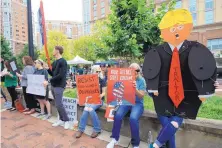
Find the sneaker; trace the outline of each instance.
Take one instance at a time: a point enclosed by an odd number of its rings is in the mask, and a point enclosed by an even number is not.
[[[66,121],[64,125],[64,129],[69,129],[70,126],[69,121]]]
[[[4,103],[4,108],[8,109],[11,108],[12,108],[12,103],[8,101]]]
[[[36,118],[41,118],[46,115],[43,113],[41,113],[37,115]]]
[[[64,124],[64,121],[59,120],[57,121],[51,125],[54,127],[56,127]]]
[[[16,111],[16,108],[12,107],[10,110],[12,113],[12,111]]]
[[[105,147],[108,148],[114,148],[115,145],[117,145],[117,141],[113,138],[111,142]]]
[[[49,113],[49,115],[45,115],[42,119],[43,120],[47,120],[51,118],[52,117]]]

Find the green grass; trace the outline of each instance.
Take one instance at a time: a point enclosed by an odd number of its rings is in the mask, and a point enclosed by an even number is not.
[[[65,97],[73,98],[77,98],[76,89],[65,89],[64,94]]]
[[[205,101],[200,108],[198,115],[198,117],[212,119],[222,120],[222,98],[217,96],[213,97],[212,97]],[[145,96],[144,99],[144,106],[146,110],[150,110],[154,111],[154,106],[152,98]],[[72,98],[77,98],[76,89],[66,89],[64,93],[64,96]]]

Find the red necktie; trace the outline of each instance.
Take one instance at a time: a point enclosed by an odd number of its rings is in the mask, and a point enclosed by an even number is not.
[[[180,64],[179,53],[177,48],[174,48],[172,57],[170,70],[169,77],[169,92],[168,92],[170,97],[172,101],[176,107],[177,108],[184,98],[184,92],[182,79],[181,72]]]

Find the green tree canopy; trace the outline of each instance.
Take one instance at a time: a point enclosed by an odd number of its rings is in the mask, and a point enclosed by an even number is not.
[[[51,63],[54,61],[54,58],[52,54],[55,46],[62,46],[64,49],[63,57],[67,60],[70,60],[73,56],[73,55],[69,53],[71,53],[71,49],[69,47],[69,40],[68,40],[66,35],[61,32],[57,31],[49,31],[47,35],[47,46],[50,59]],[[41,54],[40,56],[42,60],[47,61],[45,51],[43,46],[42,52],[41,50]]]
[[[9,41],[5,41],[7,40],[1,35],[1,58],[5,59],[3,60],[8,60],[12,59],[13,55],[11,50],[10,45],[8,42]]]
[[[147,5],[147,0],[113,0],[111,7],[112,12],[109,18],[110,22],[108,25],[108,27],[111,31],[110,35],[106,39],[107,46],[110,48],[110,55],[117,57],[124,57],[129,60],[132,58],[140,57],[145,51],[145,49],[155,46],[161,43],[160,32],[158,28],[158,25],[161,19],[166,12],[174,8],[175,2],[174,0],[166,4],[167,3],[162,4],[160,8],[156,9],[155,5],[153,0],[150,0]]]
[[[22,62],[22,58],[25,56],[28,56],[29,54],[29,49],[28,44],[26,44],[23,49],[16,57],[16,61],[19,68],[22,69],[24,66]],[[34,47],[34,56],[33,60],[35,60],[39,58],[39,54],[40,54],[36,47]]]

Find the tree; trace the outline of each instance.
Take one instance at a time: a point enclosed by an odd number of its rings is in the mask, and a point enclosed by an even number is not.
[[[162,4],[160,8],[159,7],[155,13],[155,8],[154,1],[150,0],[148,5],[146,0],[113,0],[111,7],[112,12],[109,18],[110,22],[108,25],[108,27],[111,31],[110,35],[107,37],[106,42],[107,46],[109,46],[111,50],[110,55],[115,56],[123,57],[128,60],[137,58],[142,56],[146,50],[144,49],[150,48],[157,45],[161,43],[160,32],[158,28],[158,25],[166,11],[174,8],[175,1],[173,0],[167,4],[166,3]]]
[[[49,31],[47,35],[47,45],[48,51],[50,58],[51,64],[54,60],[54,58],[52,54],[55,46],[62,46],[64,49],[63,57],[67,60],[71,60],[69,59],[73,58],[73,55],[69,54],[71,53],[71,49],[67,47],[69,47],[69,40],[68,40],[66,35],[61,32],[55,31]],[[45,53],[44,46],[43,49],[42,49],[40,57],[45,61],[47,61]]]
[[[1,38],[1,56],[4,60],[8,60],[12,59],[13,55],[11,50],[10,45],[2,35]]]
[[[28,56],[29,54],[29,49],[28,44],[26,44],[21,52],[16,56],[16,60],[17,64],[20,69],[23,69],[24,65],[23,64],[22,59],[24,56]],[[38,51],[36,47],[34,47],[34,56],[33,60],[34,60],[38,59],[40,54],[39,49]]]
[[[110,21],[107,19],[103,20],[100,20],[96,21],[96,22],[93,26],[92,30],[92,34],[91,36],[93,40],[93,41],[92,45],[95,51],[95,52],[97,59],[101,59],[106,60],[111,56],[109,56],[110,50],[108,49],[110,49],[106,44],[107,37],[108,37],[111,32],[111,30],[107,27],[107,23]]]

